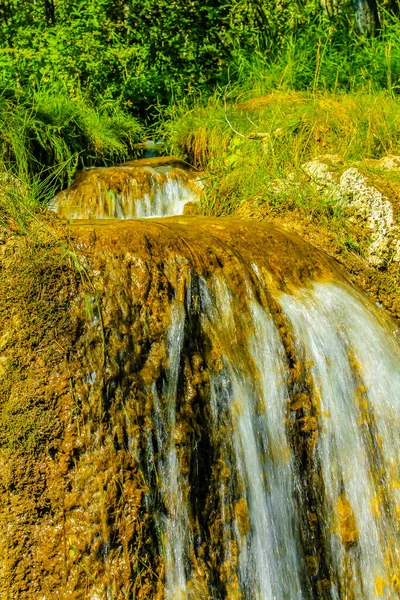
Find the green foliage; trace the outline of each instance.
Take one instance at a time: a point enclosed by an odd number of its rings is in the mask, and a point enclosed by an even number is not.
[[[9,4],[8,24],[3,27],[3,51],[0,57],[0,71],[5,79],[12,78],[21,87],[49,84],[66,87],[73,95],[84,90],[96,103],[108,99],[121,99],[129,105],[147,106],[152,102],[164,102],[177,92],[181,95],[184,90],[197,89],[204,83],[211,83],[223,69],[223,62],[229,57],[230,16],[231,10],[227,5],[219,5],[211,0],[204,2],[178,0],[174,2],[147,0],[116,3],[111,1],[91,2],[60,0],[55,6],[51,18],[45,4],[32,6],[31,2]]]
[[[199,93],[207,95],[216,87],[237,81],[241,84],[256,72],[267,88],[282,84],[299,89],[352,89],[359,84],[397,91],[400,79],[399,19],[392,14],[397,2],[381,0],[380,17],[383,24],[379,37],[368,38],[358,33],[351,1],[340,3],[331,0],[325,3],[330,9],[323,9],[319,0],[234,0],[230,3],[211,0],[99,0],[41,0],[10,0],[0,3],[0,87],[36,92],[40,89],[74,98],[85,96],[100,107],[121,104],[138,114],[148,115],[151,104],[167,104]]]
[[[211,0],[78,0],[8,0],[0,3],[0,159],[13,176],[26,183],[46,180],[47,189],[64,186],[78,167],[124,160],[143,131],[131,114],[139,115],[148,121],[171,116],[174,111],[185,113],[198,101],[214,103],[217,124],[211,132],[203,123],[203,136],[209,140],[205,146],[192,123],[199,111],[185,118],[195,149],[196,160],[212,168],[220,159],[208,150],[214,144],[227,144],[232,131],[220,102],[211,96],[216,88],[227,100],[248,92],[262,94],[275,90],[335,91],[383,90],[396,94],[400,85],[400,23],[395,14],[396,0],[382,0],[380,4],[381,35],[369,38],[360,34],[356,26],[351,2],[325,1],[325,10],[319,0],[234,0],[230,3]],[[293,127],[305,132],[303,153],[308,149],[307,126],[292,115]],[[226,161],[232,165],[238,162],[237,148]]]
[[[118,161],[125,159],[142,132],[141,126],[135,119],[124,114],[120,109],[107,107],[102,109],[95,109],[82,99],[70,99],[65,96],[50,94],[40,90],[31,94],[18,93],[14,90],[4,91],[0,98],[0,163],[16,177],[26,183],[37,178],[51,180],[54,185],[62,186],[68,180],[78,166]]]
[[[318,90],[331,91],[380,90],[384,89],[396,94],[400,83],[400,46],[399,42],[400,24],[398,19],[387,13],[382,30],[379,37],[368,38],[360,34],[349,20],[349,14],[339,13],[330,18],[321,11],[315,14],[308,14],[308,21],[303,14],[302,26],[289,29],[279,40],[279,44],[273,45],[268,53],[259,51],[248,53],[239,50],[233,53],[230,65],[230,79],[242,88],[252,89],[255,85],[260,93],[275,89]]]

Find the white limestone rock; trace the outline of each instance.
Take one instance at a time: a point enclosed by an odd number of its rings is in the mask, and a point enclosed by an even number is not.
[[[340,161],[335,155],[328,155],[319,157],[302,165],[304,171],[321,192],[332,197],[333,195],[350,213],[349,221],[358,223],[364,226],[371,241],[368,249],[367,258],[370,264],[378,268],[382,267],[389,262],[400,262],[400,228],[395,220],[394,208],[389,198],[368,182],[367,178],[355,167],[347,168],[340,177],[331,167]],[[400,157],[389,156],[379,160],[379,165],[384,169],[400,169]]]
[[[369,184],[365,176],[356,167],[351,167],[342,174],[339,184],[340,195],[345,206],[349,208],[357,220],[362,220],[370,233],[371,244],[368,249],[368,258],[370,263],[376,267],[380,267],[390,260],[400,261],[399,239],[400,231],[396,223],[392,204],[389,199],[376,188]]]
[[[309,176],[311,180],[319,186],[323,188],[332,186],[334,184],[335,180],[334,174],[330,166],[323,161],[323,157],[319,157],[302,165],[303,171]]]

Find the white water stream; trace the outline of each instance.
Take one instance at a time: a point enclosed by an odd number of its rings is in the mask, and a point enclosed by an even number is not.
[[[200,192],[202,188],[200,181],[194,184],[198,188],[197,193],[192,189],[178,181],[173,179],[168,179],[165,183],[154,186],[152,192],[143,196],[143,198],[135,201],[134,209],[126,212],[132,216],[119,217],[117,213],[117,218],[130,218],[134,217],[139,218],[160,217],[184,214],[184,209],[186,204],[197,201]],[[126,205],[126,200],[122,199],[119,204]],[[120,208],[118,212],[122,215],[124,211]]]
[[[240,597],[249,600],[298,600],[313,597],[372,599],[397,597],[393,583],[399,565],[400,445],[400,357],[396,344],[361,298],[341,285],[315,283],[311,289],[290,295],[281,294],[279,300],[293,337],[296,355],[307,364],[308,384],[320,400],[314,461],[321,465],[324,493],[319,516],[325,537],[325,549],[330,575],[330,591],[321,596],[304,585],[305,556],[301,546],[299,517],[294,488],[299,477],[287,435],[289,368],[280,336],[268,309],[255,300],[249,288],[246,301],[248,314],[235,312],[231,293],[224,279],[214,277],[210,282],[202,282],[201,302],[203,327],[216,345],[225,349],[222,371],[212,371],[211,407],[214,427],[218,428],[225,412],[231,423],[231,438],[224,451],[236,470],[229,489],[222,485],[218,491],[222,507],[232,500],[232,493],[242,488],[249,519],[248,531],[244,531],[239,521],[226,521],[220,547],[220,561],[233,561],[231,543],[233,537],[239,550],[238,567]],[[190,508],[183,506],[181,489],[189,485],[170,445],[167,462],[160,471],[162,492],[176,499],[175,511],[165,517],[167,598],[193,598],[187,592],[183,565],[187,564]],[[173,436],[173,403],[182,324],[183,314],[172,318],[169,335],[170,353],[167,422]],[[347,545],[340,532],[338,504],[344,496],[351,507],[356,524],[356,539]],[[365,423],[363,410],[372,415],[373,425]],[[378,498],[377,481],[381,484],[381,494]]]
[[[357,552],[351,553],[353,580],[356,598],[393,597],[384,582],[388,583],[400,566],[399,553],[400,461],[400,363],[398,351],[387,330],[382,328],[361,300],[337,286],[317,283],[311,292],[302,292],[295,296],[284,296],[281,301],[283,308],[293,327],[298,350],[303,349],[312,362],[310,370],[321,399],[320,434],[316,451],[321,462],[326,494],[325,515],[335,572],[341,572],[345,558],[344,549],[335,530],[335,516],[338,497],[344,492],[354,512],[358,530]],[[386,508],[378,496],[377,480],[383,485],[388,498]],[[370,432],[362,410],[371,412],[373,421]],[[354,377],[354,368],[348,357],[353,356],[357,364],[358,380]],[[379,581],[386,590],[378,595]],[[341,597],[335,585],[333,597]]]
[[[165,395],[166,399],[166,406],[163,410],[156,388],[152,387],[154,414],[157,436],[158,447],[161,457],[158,474],[160,479],[160,491],[166,511],[161,524],[166,566],[166,598],[176,600],[183,600],[187,597],[186,578],[186,559],[188,552],[190,533],[190,525],[182,488],[183,480],[180,474],[178,459],[175,446],[176,410],[176,401],[179,371],[183,341],[185,318],[185,311],[182,305],[177,304],[173,308],[170,328],[168,336],[169,364],[167,372]]]

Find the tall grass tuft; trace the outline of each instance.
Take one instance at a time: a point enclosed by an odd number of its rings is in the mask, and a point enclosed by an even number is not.
[[[68,182],[77,167],[113,162],[125,159],[132,151],[134,143],[141,137],[142,128],[137,120],[125,114],[119,108],[94,108],[82,98],[70,98],[41,91],[30,95],[19,94],[14,90],[5,90],[0,96],[0,160],[11,175],[25,181],[33,181],[38,177],[49,182],[49,178],[56,185],[61,186]]]

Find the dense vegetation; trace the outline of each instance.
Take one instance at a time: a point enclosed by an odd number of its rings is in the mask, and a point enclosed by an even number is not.
[[[45,90],[69,95],[74,98],[82,95],[100,108],[117,103],[142,116],[155,104],[167,104],[191,94],[209,94],[214,87],[234,82],[247,82],[250,73],[262,77],[268,86],[287,85],[302,89],[351,88],[361,85],[397,90],[400,80],[398,0],[381,0],[376,23],[373,19],[375,0],[355,0],[356,12],[349,0],[236,0],[232,2],[189,0],[99,0],[4,0],[0,4],[0,86],[21,92]]]
[[[353,92],[361,89],[372,94],[384,90],[391,96],[397,95],[400,85],[399,0],[357,0],[235,0],[231,3],[212,0],[117,0],[1,0],[0,8],[0,164],[14,176],[28,182],[45,180],[56,187],[64,185],[77,167],[121,160],[134,153],[134,143],[145,135],[141,122],[151,133],[167,120],[216,95],[225,103],[247,92],[267,93],[272,90]]]

